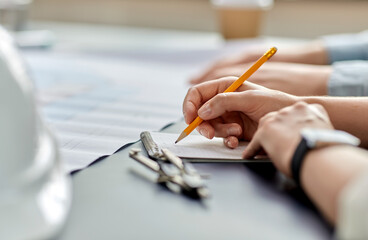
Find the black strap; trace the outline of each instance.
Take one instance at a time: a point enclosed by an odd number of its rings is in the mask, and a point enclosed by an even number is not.
[[[291,162],[291,167],[292,175],[295,181],[299,186],[300,184],[300,172],[302,164],[306,154],[310,149],[307,144],[307,142],[302,136],[302,138],[299,144],[296,149]]]

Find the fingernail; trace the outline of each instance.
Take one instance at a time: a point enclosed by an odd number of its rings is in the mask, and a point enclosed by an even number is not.
[[[211,113],[211,109],[209,105],[206,105],[201,108],[200,109],[198,113],[200,116],[205,117],[209,116]]]
[[[201,135],[206,136],[204,137],[209,138],[209,136],[207,135],[209,135],[207,130],[206,129],[202,129],[199,131]]]
[[[228,145],[230,148],[235,148],[235,146],[234,142],[233,142],[229,140]]]
[[[236,136],[240,133],[239,132],[238,128],[234,127],[230,127],[227,131],[227,134],[232,136]]]

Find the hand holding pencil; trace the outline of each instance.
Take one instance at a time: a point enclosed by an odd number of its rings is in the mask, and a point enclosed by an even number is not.
[[[277,49],[273,47],[268,51],[253,64],[246,72],[229,86],[224,92],[225,93],[233,92],[237,90],[243,83],[269,59],[276,53]],[[190,123],[188,127],[184,130],[176,141],[175,143],[177,143],[183,139],[187,136],[197,127],[203,122],[203,119],[198,116],[197,116],[194,121]]]

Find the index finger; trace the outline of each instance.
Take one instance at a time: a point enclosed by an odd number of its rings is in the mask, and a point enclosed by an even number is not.
[[[237,79],[236,77],[227,77],[221,79],[203,83],[194,86],[189,89],[183,103],[183,111],[185,122],[188,124],[192,122],[198,115],[198,109],[206,102],[213,97],[219,93],[221,93]]]
[[[244,150],[242,155],[243,159],[249,159],[255,156],[262,148],[261,142],[260,139],[260,133],[261,132],[257,131],[250,142],[249,143]]]
[[[183,105],[183,113],[186,124],[190,124],[198,115],[198,111],[201,106],[209,100],[218,94],[224,92],[232,83],[238,79],[238,77],[225,77],[220,79],[199,84],[190,88],[184,100]],[[267,90],[267,88],[261,86],[250,82],[245,81],[236,91],[239,92],[250,90]]]

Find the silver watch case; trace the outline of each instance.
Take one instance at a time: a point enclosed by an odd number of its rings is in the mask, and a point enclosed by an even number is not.
[[[360,144],[360,140],[356,137],[346,132],[338,130],[325,129],[307,128],[303,128],[301,131],[301,136],[306,140],[307,144],[307,146],[311,149],[329,146],[332,145],[343,145],[345,144],[350,145],[357,146]]]

